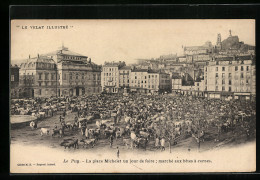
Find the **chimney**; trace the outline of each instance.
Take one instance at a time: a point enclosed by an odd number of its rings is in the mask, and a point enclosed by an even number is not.
[[[30,60],[30,56],[29,54],[29,58]]]
[[[39,57],[39,52],[38,54],[38,59]]]

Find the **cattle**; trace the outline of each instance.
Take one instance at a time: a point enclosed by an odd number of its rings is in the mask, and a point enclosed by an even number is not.
[[[59,137],[63,137],[64,136],[64,132],[63,128],[59,128],[61,129],[53,129],[52,133],[52,137],[56,135],[57,134],[61,136]]]
[[[123,128],[117,127],[116,130],[115,134],[116,138],[116,139],[123,136],[125,132],[125,129]]]
[[[100,135],[100,129],[96,128],[98,129],[95,129],[93,133],[93,137],[97,140],[99,139]]]
[[[49,135],[50,131],[50,129],[48,128],[41,128],[40,131],[41,136],[45,135]]]
[[[222,123],[221,130],[221,131],[228,132],[231,127],[231,124],[229,123],[224,123],[223,125]]]
[[[146,132],[142,131],[139,132],[141,137],[148,138],[149,139],[150,138],[150,134]]]
[[[65,129],[66,128],[70,130],[74,128],[74,124],[73,124],[69,122],[68,121],[65,125]]]
[[[89,129],[89,133],[92,138],[96,138],[98,140],[100,133],[100,129]]]
[[[112,135],[114,138],[115,136],[115,130],[110,129],[106,128],[108,129],[105,129],[104,133],[106,138],[108,138]]]
[[[147,142],[148,144],[148,139],[146,138],[137,138],[133,141],[137,146],[137,148],[142,147],[140,146],[144,147],[145,151],[146,150]]]
[[[36,124],[33,120],[31,123],[30,121],[30,127],[33,129],[37,129],[37,122]]]
[[[65,149],[68,148],[74,147],[74,149],[78,148],[77,149],[79,148],[78,143],[78,139],[64,139],[63,142],[60,143],[61,146],[64,146]]]
[[[128,148],[130,145],[130,148],[133,148],[133,141],[129,138],[123,138],[123,142],[126,147]]]
[[[83,145],[82,143],[83,148],[89,146],[93,147],[92,148],[96,145],[97,139],[93,138],[94,139],[81,139],[80,142],[83,143]]]

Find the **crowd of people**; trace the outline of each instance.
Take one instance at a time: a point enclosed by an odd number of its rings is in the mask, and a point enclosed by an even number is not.
[[[62,110],[62,115],[60,115],[60,122],[63,123],[62,127],[67,127],[64,121],[67,111],[72,111],[77,112],[72,127],[77,127],[86,139],[91,138],[91,135],[100,138],[102,133],[110,142],[110,147],[112,147],[114,139],[122,137],[125,143],[129,141],[131,146],[141,147],[145,147],[149,141],[154,141],[154,146],[165,151],[165,142],[172,144],[176,144],[178,139],[186,138],[190,136],[194,137],[199,143],[205,140],[205,134],[210,133],[214,135],[215,141],[219,141],[221,134],[229,132],[235,132],[238,128],[240,133],[244,134],[249,138],[255,136],[256,106],[254,102],[250,101],[246,101],[232,100],[228,101],[217,99],[210,99],[188,96],[173,96],[168,94],[162,95],[152,95],[130,94],[127,97],[122,94],[97,94],[99,95],[82,96],[71,98],[51,98],[43,100],[35,99],[32,102],[30,108],[35,111],[41,112],[47,105],[52,112]],[[15,102],[13,114],[20,108],[28,109],[28,103],[21,102]],[[89,135],[88,118],[96,119],[96,127]],[[84,118],[87,121],[79,121]]]

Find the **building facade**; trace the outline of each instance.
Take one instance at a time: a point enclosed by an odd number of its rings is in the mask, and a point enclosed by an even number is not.
[[[19,67],[16,65],[12,66],[11,64],[10,71],[10,82],[11,94],[11,98],[19,98],[19,87],[18,89],[19,85]]]
[[[127,92],[130,90],[130,77],[132,68],[129,66],[124,66],[120,68],[119,71],[119,84],[120,90],[122,93],[125,88]]]
[[[172,76],[172,93],[177,94],[179,94],[181,91],[182,82],[182,78],[178,73],[174,73]]]
[[[71,51],[67,48],[63,46],[60,50],[55,51],[51,53],[44,54],[34,58],[29,58],[26,63],[22,63],[20,67],[20,90],[22,89],[23,93],[23,97],[46,97],[57,96],[55,97],[64,96],[74,96],[96,94],[101,92],[101,67],[91,62],[91,60],[87,57]]]
[[[252,67],[253,61],[252,57],[248,56],[242,57],[233,57],[233,60],[223,60],[211,61],[208,65],[204,67],[205,89],[205,94],[208,98],[237,99],[249,99],[251,95],[255,92],[255,85],[254,83],[255,75],[252,71],[253,69]]]
[[[145,69],[133,69],[130,76],[130,87],[132,92],[149,93],[153,94],[155,93],[170,92],[171,90],[171,81],[170,74],[157,70]]]
[[[102,92],[103,91],[109,93],[118,93],[119,91],[119,69],[125,66],[125,62],[124,62],[118,61],[120,62],[105,62],[105,63],[102,68],[101,79]],[[126,73],[125,76],[127,77]],[[125,77],[124,78],[125,80]]]
[[[19,92],[22,92],[22,97],[28,97],[26,98],[33,97],[45,97],[56,96],[57,88],[57,67],[53,59],[45,56],[39,56],[32,58],[28,58],[27,62],[21,64],[20,66],[19,77],[20,77],[19,82]]]

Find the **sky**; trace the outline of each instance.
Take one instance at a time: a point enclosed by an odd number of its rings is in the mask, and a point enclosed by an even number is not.
[[[124,61],[128,64],[134,63],[136,59],[145,59],[156,58],[160,56],[175,53],[179,55],[183,54],[182,46],[191,46],[202,45],[207,41],[211,41],[215,46],[217,39],[217,34],[221,33],[222,40],[226,39],[229,35],[230,28],[233,35],[237,35],[240,41],[244,41],[245,44],[255,45],[255,20],[233,20],[12,20],[11,25],[11,63],[20,63],[29,56],[34,57],[38,54],[42,54],[55,51],[64,44],[70,50],[89,57],[97,64],[102,64],[106,61]],[[47,29],[47,26],[68,26],[68,29]],[[32,29],[32,26],[44,26],[43,29]]]

